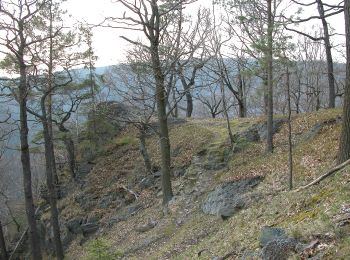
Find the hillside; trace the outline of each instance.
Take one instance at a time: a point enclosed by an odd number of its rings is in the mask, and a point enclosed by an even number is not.
[[[172,147],[174,199],[170,202],[168,210],[162,209],[159,172],[151,176],[146,174],[138,148],[136,133],[133,129],[128,129],[114,139],[92,165],[92,169],[78,188],[72,184],[67,189],[67,196],[58,202],[62,218],[63,242],[68,248],[67,259],[259,259],[264,256],[267,260],[270,253],[268,246],[261,248],[267,236],[278,234],[281,242],[273,247],[273,255],[283,252],[283,258],[289,255],[294,259],[349,259],[350,255],[350,215],[349,167],[317,185],[301,191],[288,191],[288,167],[287,126],[281,117],[276,122],[276,130],[280,126],[275,136],[275,153],[271,155],[264,152],[263,131],[263,118],[232,120],[233,130],[237,138],[237,144],[233,154],[228,153],[227,135],[224,120],[189,120],[172,125],[170,134]],[[340,110],[326,110],[315,113],[296,115],[293,119],[294,162],[294,186],[299,187],[308,183],[335,165],[340,127]],[[149,135],[148,145],[155,168],[159,167],[159,154],[157,136]],[[50,215],[46,213],[41,217],[45,221]],[[91,167],[85,165],[80,173]]]

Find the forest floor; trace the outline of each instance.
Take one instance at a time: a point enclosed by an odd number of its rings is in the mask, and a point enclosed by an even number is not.
[[[67,252],[67,259],[93,259],[96,254],[102,259],[221,259],[237,259],[247,252],[256,252],[260,250],[259,239],[262,229],[266,226],[283,228],[289,236],[310,246],[306,256],[304,251],[293,254],[291,259],[305,259],[316,256],[320,259],[350,259],[350,219],[339,225],[339,219],[344,219],[345,213],[350,212],[350,167],[346,168],[315,186],[299,191],[288,189],[288,126],[284,123],[274,137],[275,152],[271,155],[265,152],[264,142],[252,142],[240,139],[233,154],[227,156],[228,138],[224,119],[209,119],[205,120],[188,120],[184,123],[172,125],[170,132],[174,175],[173,180],[174,199],[169,203],[169,209],[164,213],[158,179],[148,185],[141,185],[147,178],[139,152],[135,129],[126,131],[109,143],[104,152],[96,161],[93,170],[87,175],[84,186],[59,202],[62,218],[66,221],[78,217],[98,220],[99,228],[96,233],[88,237],[78,236],[70,245]],[[341,110],[323,110],[318,112],[293,116],[293,149],[294,187],[297,188],[308,183],[334,166],[338,148],[338,140],[341,127],[339,120]],[[229,218],[224,220],[219,216],[203,214],[202,205],[209,193],[222,183],[232,182],[260,176],[264,179],[254,190],[255,198],[250,204]],[[256,124],[263,122],[263,117],[232,120],[231,125],[235,134],[242,133]],[[148,138],[148,145],[153,164],[159,167],[160,161],[157,136],[153,135]],[[111,193],[124,194],[123,203],[104,203]],[[77,202],[83,195],[92,203],[89,207],[82,207],[82,203]]]

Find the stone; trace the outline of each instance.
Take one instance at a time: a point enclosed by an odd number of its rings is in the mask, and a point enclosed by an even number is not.
[[[146,176],[148,177],[143,178],[139,184],[140,189],[148,189],[154,186],[155,186],[156,182],[156,180],[154,176],[152,175],[150,176]]]
[[[260,247],[264,247],[270,242],[276,240],[287,239],[288,237],[288,236],[285,231],[281,228],[271,227],[265,226],[267,227],[263,227],[259,240],[260,244]]]
[[[245,194],[260,183],[263,177],[254,177],[248,179],[232,182],[225,183],[219,186],[212,192],[207,196],[207,198],[203,204],[202,207],[203,212],[207,214],[216,215],[220,216],[224,218],[233,216],[236,213],[241,209],[247,206],[250,200],[250,196]]]
[[[257,142],[262,141],[267,139],[267,124],[266,122],[262,122],[254,125],[250,127],[246,130],[240,133],[239,133],[237,137],[240,138],[244,139],[250,142]],[[274,119],[273,122],[273,133],[274,133],[278,132],[284,123],[288,120],[284,118],[279,118],[281,119]]]
[[[296,252],[297,241],[295,239],[289,238],[285,238],[287,239],[279,239],[268,242],[262,251],[262,259],[265,260],[287,260],[291,254]]]
[[[153,220],[151,220],[146,224],[144,224],[137,227],[135,229],[137,232],[142,233],[146,232],[154,228],[157,224],[157,222]]]
[[[82,221],[82,219],[80,218],[75,218],[70,220],[66,223],[66,225],[67,229],[73,234],[78,234],[82,233],[81,225]]]
[[[99,225],[96,223],[87,223],[82,225],[81,224],[81,228],[84,236],[87,236],[94,233],[99,229]]]

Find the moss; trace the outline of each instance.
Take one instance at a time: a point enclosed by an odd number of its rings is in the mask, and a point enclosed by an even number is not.
[[[287,222],[292,223],[299,223],[307,219],[315,219],[318,215],[318,211],[316,210],[311,210],[309,211],[304,211],[300,212],[297,214],[288,219]]]

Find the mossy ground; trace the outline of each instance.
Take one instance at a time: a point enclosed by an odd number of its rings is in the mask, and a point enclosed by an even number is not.
[[[255,250],[259,248],[259,234],[263,226],[276,226],[285,228],[290,235],[302,241],[308,242],[318,235],[331,234],[333,240],[323,247],[324,259],[350,259],[350,230],[336,227],[334,220],[343,205],[350,203],[350,169],[346,168],[318,185],[299,191],[288,191],[288,155],[287,128],[285,124],[274,138],[275,150],[274,154],[266,154],[264,143],[256,143],[242,142],[237,145],[239,148],[225,170],[218,171],[208,190],[213,189],[220,183],[255,176],[265,176],[264,180],[255,191],[259,199],[233,217],[225,221],[217,217],[204,215],[199,208],[205,196],[199,197],[189,208],[188,213],[185,203],[180,202],[170,214],[163,216],[160,197],[151,192],[145,191],[141,194],[140,199],[148,202],[146,208],[124,222],[119,223],[99,236],[109,241],[113,249],[123,252],[128,252],[128,259],[197,259],[200,251],[205,250],[200,259],[210,259],[214,256],[222,256],[231,251]],[[316,113],[297,115],[293,116],[293,146],[294,187],[300,187],[320,175],[335,164],[340,128],[339,124],[326,125],[313,139],[301,141],[301,136],[306,133],[317,123],[337,117],[341,114],[341,110],[324,110]],[[194,155],[204,149],[222,149],[228,141],[225,120],[215,120],[191,120],[184,124],[173,127],[170,131],[173,155],[173,167],[188,167]],[[111,163],[107,167],[112,173],[108,174],[103,163],[94,169],[91,175],[94,181],[91,185],[110,182],[111,175],[115,174],[121,166],[120,160],[112,159],[122,148],[124,153],[131,150],[133,152],[124,156],[133,156],[133,161],[142,164],[135,142],[127,142],[121,141],[110,156],[102,159]],[[234,132],[244,131],[255,123],[261,122],[263,118],[251,119],[233,120],[231,124]],[[149,149],[154,163],[159,164],[158,139],[154,136],[148,140]],[[147,222],[149,218],[159,222],[155,228],[148,232],[140,234],[135,231],[135,226]],[[69,250],[69,259],[81,259],[85,249],[74,243]],[[147,247],[137,250],[137,244],[157,237]],[[174,180],[174,187],[180,187],[181,178]],[[134,140],[131,138],[122,140]],[[117,184],[122,178],[118,178]],[[119,147],[122,142],[123,148]]]

